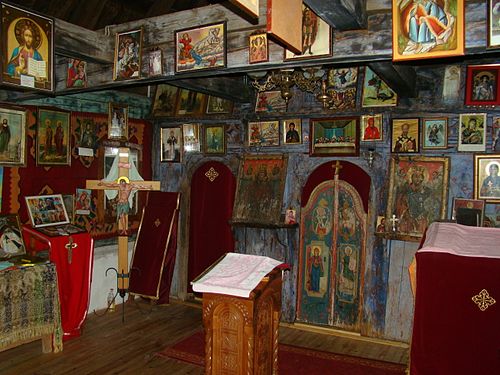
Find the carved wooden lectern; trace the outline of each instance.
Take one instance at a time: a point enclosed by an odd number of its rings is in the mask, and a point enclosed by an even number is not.
[[[203,319],[205,330],[205,374],[210,375],[224,374],[231,375],[256,374],[278,374],[278,334],[281,306],[281,297],[282,271],[276,268],[264,277],[248,298],[238,297],[214,293],[203,293]]]

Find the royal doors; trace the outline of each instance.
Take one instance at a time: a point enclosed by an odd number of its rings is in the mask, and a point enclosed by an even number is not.
[[[299,262],[297,320],[308,323],[331,326],[346,330],[359,332],[362,307],[362,289],[363,271],[366,237],[366,224],[367,216],[359,193],[352,185],[345,181],[337,179],[322,182],[313,190],[302,212],[301,223],[301,240]]]

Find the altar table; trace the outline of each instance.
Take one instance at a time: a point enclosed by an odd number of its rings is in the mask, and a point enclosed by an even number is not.
[[[42,339],[42,349],[44,353],[51,352],[58,352],[62,350],[62,333],[56,271],[54,263],[46,263],[24,268],[7,269],[0,272],[0,351],[6,350],[21,344]]]

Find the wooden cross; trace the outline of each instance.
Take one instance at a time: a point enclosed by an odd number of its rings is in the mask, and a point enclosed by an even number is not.
[[[335,164],[331,166],[334,168],[334,176],[338,176],[340,172],[340,169],[344,168],[343,167],[340,163],[340,162],[338,159]]]
[[[129,148],[119,147],[118,176],[117,182],[109,182],[101,180],[86,180],[86,189],[107,190],[118,190],[118,196],[117,209],[119,234],[118,241],[118,289],[122,298],[128,289],[128,217],[129,205],[128,198],[133,191],[142,190],[160,190],[160,181],[129,181],[129,170],[131,167],[131,163],[129,160]]]
[[[395,232],[397,231],[397,224],[399,221],[399,220],[396,216],[394,213],[391,218],[391,219],[388,220],[391,222],[392,227],[392,231]]]

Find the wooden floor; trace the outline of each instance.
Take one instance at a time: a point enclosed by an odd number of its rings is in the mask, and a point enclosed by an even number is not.
[[[70,374],[74,375],[93,374],[155,374],[170,375],[203,374],[203,369],[197,366],[155,356],[155,353],[202,327],[201,310],[199,306],[174,303],[168,306],[153,306],[126,303],[125,322],[121,321],[121,309],[103,316],[89,315],[85,324],[82,336],[65,342],[63,352],[55,354],[42,354],[40,340],[17,347],[0,353],[0,375],[53,375]],[[280,342],[295,345],[399,363],[406,363],[408,358],[408,349],[400,345],[389,345],[371,340],[364,340],[354,337],[342,337],[328,333],[321,333],[285,326],[280,329]]]

